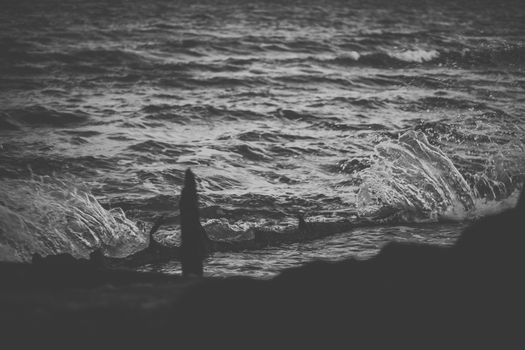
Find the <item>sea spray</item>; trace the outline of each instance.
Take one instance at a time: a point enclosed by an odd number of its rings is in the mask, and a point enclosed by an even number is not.
[[[463,211],[467,212],[474,207],[474,196],[468,184],[447,156],[435,146],[430,145],[425,135],[421,132],[409,131],[399,137],[398,141],[384,141],[377,145],[373,156],[372,166],[362,171],[359,175],[363,181],[359,188],[357,199],[358,214],[362,216],[376,215],[383,217],[393,216],[404,221],[435,221],[445,212]]]
[[[0,259],[6,261],[29,261],[34,253],[45,255],[61,253],[69,253],[76,257],[87,257],[92,250],[101,249],[105,255],[113,257],[124,257],[146,247],[149,239],[143,230],[127,218],[121,209],[105,210],[89,191],[74,186],[73,181],[48,177],[42,177],[38,179],[0,179]]]

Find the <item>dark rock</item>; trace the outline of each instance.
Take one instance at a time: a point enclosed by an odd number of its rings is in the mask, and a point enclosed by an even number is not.
[[[270,346],[276,342],[283,347],[291,346],[295,348],[330,347],[341,344],[362,347],[468,348],[492,346],[503,347],[510,344],[520,347],[524,345],[522,336],[525,284],[523,280],[525,266],[524,195],[516,208],[500,214],[479,219],[464,232],[453,247],[400,243],[389,243],[373,258],[362,261],[352,259],[341,262],[316,262],[284,271],[274,279],[267,281],[240,279],[233,281],[205,282],[187,291],[182,300],[179,314],[184,321],[176,325],[183,336],[196,328],[210,336],[191,343],[197,346],[210,345],[208,339],[215,339],[220,344],[240,345],[255,338],[260,346]],[[229,332],[233,329],[237,331],[235,337]]]
[[[339,262],[314,262],[301,267],[286,270],[272,280],[257,280],[249,278],[201,279],[183,283],[165,276],[130,272],[87,269],[67,256],[53,257],[46,261],[36,257],[34,265],[1,264],[0,269],[3,284],[0,290],[0,329],[11,338],[18,334],[31,334],[32,338],[17,336],[17,342],[37,340],[40,346],[63,341],[69,343],[82,339],[83,345],[117,344],[121,347],[172,346],[198,348],[333,348],[342,346],[364,348],[524,348],[523,324],[525,285],[523,278],[525,270],[524,233],[525,214],[522,196],[516,208],[500,214],[479,219],[465,230],[454,246],[446,247],[406,243],[389,243],[375,256],[366,260],[351,259]],[[97,288],[79,295],[80,291],[105,284],[112,283],[119,286],[113,294]],[[38,288],[51,285],[63,294],[62,299],[50,296]],[[16,293],[5,291],[16,286]]]

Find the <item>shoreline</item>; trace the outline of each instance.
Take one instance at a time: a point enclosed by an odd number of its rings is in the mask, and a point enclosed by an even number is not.
[[[430,222],[411,223],[397,222],[389,222],[375,221],[371,219],[359,219],[334,222],[300,222],[296,227],[281,231],[272,231],[256,229],[252,230],[253,234],[253,239],[241,240],[209,240],[209,253],[222,252],[220,253],[249,251],[262,249],[270,247],[277,247],[284,244],[304,243],[337,235],[357,229],[372,227],[396,227],[400,226],[415,227],[419,227],[438,224],[449,224],[466,225],[474,220]],[[107,257],[106,259],[111,266],[116,267],[133,268],[141,265],[153,263],[162,263],[171,260],[180,260],[180,246],[175,245],[171,246],[165,245],[155,240],[150,232],[150,238],[148,247],[142,250],[123,258],[113,258]]]
[[[137,344],[160,345],[171,344],[201,346],[215,345],[240,347],[250,343],[255,347],[279,344],[293,347],[330,346],[337,344],[355,344],[376,347],[394,346],[442,347],[451,348],[509,344],[522,341],[520,316],[525,309],[523,278],[524,269],[523,198],[516,209],[477,220],[464,231],[453,246],[448,247],[426,244],[404,243],[388,243],[375,256],[364,260],[349,259],[339,262],[315,262],[286,270],[268,281],[244,277],[216,278],[183,278],[162,274],[100,269],[95,255],[91,260],[73,262],[69,257],[45,258],[33,265],[1,263],[0,270],[3,281],[0,290],[0,325],[7,341],[30,342],[36,339],[23,338],[23,334],[34,334],[42,343],[82,340],[83,344],[125,344],[134,348]]]

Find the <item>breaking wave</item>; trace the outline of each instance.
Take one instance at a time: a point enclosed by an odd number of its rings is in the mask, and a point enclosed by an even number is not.
[[[91,251],[99,249],[108,257],[123,257],[145,248],[148,243],[148,238],[143,229],[128,219],[121,209],[105,210],[88,191],[78,189],[70,182],[46,177],[41,179],[20,180],[6,179],[0,180],[0,256],[6,261],[30,261],[32,254],[37,253],[43,256],[61,253],[69,253],[76,257],[87,257]]]
[[[446,154],[437,147],[430,144],[426,135],[420,131],[408,131],[394,141],[384,141],[377,145],[369,167],[359,173],[362,182],[358,190],[357,199],[358,214],[364,217],[369,216],[389,221],[415,222],[422,221],[455,220],[463,220],[505,209],[514,205],[517,200],[517,188],[506,190],[511,195],[497,202],[493,197],[489,200],[480,196],[480,192],[472,188],[465,178]],[[505,185],[497,180],[491,183],[485,182],[485,185],[496,188]]]
[[[436,50],[429,50],[418,49],[414,50],[409,50],[389,53],[390,56],[406,62],[413,62],[420,63],[430,61],[437,58],[441,54]]]
[[[417,64],[440,65],[460,67],[479,66],[492,66],[492,67],[509,65],[519,67],[523,66],[525,55],[525,47],[518,45],[505,45],[501,46],[491,46],[476,48],[465,48],[461,50],[449,49],[444,48],[437,49],[408,48],[400,50],[395,50],[391,49],[372,52],[364,52],[352,51],[329,58],[322,57],[315,59],[316,60],[337,64],[351,66],[360,65],[376,67],[401,67]]]

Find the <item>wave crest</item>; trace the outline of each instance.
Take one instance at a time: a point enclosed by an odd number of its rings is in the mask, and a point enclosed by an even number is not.
[[[435,220],[442,216],[447,216],[452,213],[467,212],[474,208],[474,196],[468,184],[449,158],[440,150],[436,147],[431,145],[423,132],[409,131],[399,137],[398,141],[385,141],[376,146],[376,153],[373,158],[372,165],[359,174],[363,181],[359,188],[357,199],[358,214],[362,216],[376,215],[385,217],[394,215],[404,221]]]
[[[436,50],[430,50],[417,49],[413,50],[408,50],[397,52],[389,52],[388,55],[394,58],[398,59],[402,61],[409,62],[421,63],[434,60],[441,54]]]
[[[30,261],[32,254],[37,253],[43,256],[60,253],[69,253],[76,257],[87,257],[92,250],[101,249],[106,256],[123,257],[145,248],[149,240],[143,229],[128,219],[121,209],[105,210],[89,191],[76,188],[71,181],[43,177],[39,179],[22,180],[6,179],[0,180],[0,254],[2,260],[15,261]]]

